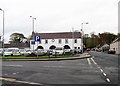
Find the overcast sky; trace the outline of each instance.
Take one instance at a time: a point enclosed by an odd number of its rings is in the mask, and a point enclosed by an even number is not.
[[[36,18],[35,23],[35,31],[38,32],[65,32],[72,31],[72,27],[74,27],[74,30],[76,30],[80,31],[81,27],[81,23],[85,22],[89,22],[89,24],[84,26],[83,28],[85,33],[89,33],[94,32],[96,33],[109,32],[117,34],[118,30],[118,1],[120,0],[0,0],[0,8],[2,8],[5,12],[5,41],[8,41],[9,37],[12,33],[16,32],[23,33],[27,38],[32,32],[32,18],[29,17],[32,16]],[[0,35],[2,35],[2,10],[0,13]]]

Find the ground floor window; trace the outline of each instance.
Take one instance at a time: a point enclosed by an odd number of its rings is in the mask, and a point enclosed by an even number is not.
[[[65,45],[64,48],[65,49],[70,49],[70,46],[69,45]]]
[[[45,49],[41,46],[38,46],[37,49]]]
[[[52,46],[51,45],[49,49],[55,49],[57,47],[53,45]]]

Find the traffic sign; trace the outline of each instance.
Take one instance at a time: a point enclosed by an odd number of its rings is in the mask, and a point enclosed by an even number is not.
[[[34,45],[35,45],[35,41],[31,41],[31,44]]]
[[[34,39],[36,41],[40,41],[41,40],[40,36],[35,36]]]

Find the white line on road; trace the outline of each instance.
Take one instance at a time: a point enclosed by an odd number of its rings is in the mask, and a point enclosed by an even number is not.
[[[13,73],[11,74],[16,75],[18,73]]]
[[[101,72],[104,72],[102,71],[104,70],[100,69]]]
[[[110,79],[108,78],[105,79],[109,82],[110,82]]]
[[[94,62],[92,63],[97,64],[94,60],[93,58],[89,58]]]
[[[104,76],[106,76],[106,73],[103,73]]]
[[[88,63],[90,67],[91,69],[92,67],[91,63],[90,58],[87,58]]]
[[[105,76],[107,81],[110,82],[110,79],[106,77],[107,75],[103,70],[100,66],[99,68],[99,64],[98,66],[97,64],[94,59],[93,60],[94,56],[93,55],[93,58],[91,58],[90,58],[95,65],[97,65],[97,68],[100,69],[100,70],[104,76]]]
[[[88,63],[90,66],[91,63],[89,58],[87,58]]]
[[[4,65],[2,66],[14,67],[23,67],[23,65]]]

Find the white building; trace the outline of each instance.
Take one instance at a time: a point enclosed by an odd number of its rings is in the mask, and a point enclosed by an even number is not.
[[[116,54],[120,54],[120,38],[118,38],[114,40],[110,45],[110,49],[112,49],[116,51]]]
[[[55,33],[36,33],[32,34],[30,42],[30,48],[33,49],[38,49],[36,48],[45,49],[53,49],[57,47],[61,47],[65,49],[81,49],[81,33],[79,32],[59,32]],[[32,41],[34,41],[34,36],[40,36],[41,40],[40,42],[35,42],[35,44],[33,43],[32,45]]]

